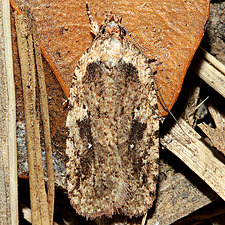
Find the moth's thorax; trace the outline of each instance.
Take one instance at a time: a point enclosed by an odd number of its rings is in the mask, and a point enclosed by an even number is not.
[[[94,48],[97,49],[98,55],[94,56],[94,57],[97,61],[101,61],[105,63],[106,67],[110,69],[116,65],[121,59],[123,54],[123,39],[125,35],[123,34],[122,29],[123,29],[121,25],[122,16],[118,15],[110,14],[106,14],[106,18],[100,29],[96,39],[95,38],[94,44]]]
[[[113,35],[114,36],[110,36],[102,41],[102,40],[97,41],[96,46],[97,44],[97,48],[99,48],[98,54],[96,55],[96,59],[98,59],[98,61],[102,61],[106,66],[106,67],[110,69],[117,65],[119,61],[123,58],[123,46],[121,40],[121,38]],[[101,41],[101,45],[100,43]]]

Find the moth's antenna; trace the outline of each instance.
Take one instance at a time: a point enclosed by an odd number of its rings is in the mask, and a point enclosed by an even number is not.
[[[86,0],[86,8],[87,12],[91,25],[91,32],[96,36],[99,32],[99,27],[96,21],[95,23],[89,9],[88,3]]]
[[[177,122],[178,125],[187,137],[191,139],[191,138],[184,130],[180,125],[178,121],[171,111],[170,111],[165,102],[162,95],[157,82],[154,75],[153,74],[153,78],[157,88],[158,92],[160,96],[161,102],[162,100],[163,105],[169,114],[171,115],[175,122]]]
[[[95,24],[94,23],[93,18],[91,14],[89,8],[87,0],[86,2],[86,8],[87,12],[91,25]]]
[[[129,31],[123,26],[121,24],[122,27],[125,31],[130,37],[139,49],[139,50],[145,57],[147,59],[145,55],[142,50],[142,49],[137,42],[133,37]]]

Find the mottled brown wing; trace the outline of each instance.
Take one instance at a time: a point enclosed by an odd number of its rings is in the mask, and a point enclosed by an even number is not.
[[[103,40],[96,40],[93,44],[81,58],[76,69],[70,93],[67,123],[69,130],[69,136],[67,142],[67,152],[69,159],[67,164],[68,184],[68,191],[71,203],[78,213],[92,219],[98,216],[105,215],[109,217],[116,213],[120,213],[130,217],[143,215],[152,205],[155,198],[155,193],[158,174],[158,144],[159,140],[158,133],[159,128],[158,121],[158,113],[156,93],[150,68],[145,58],[133,44],[126,38],[122,39],[113,37]],[[111,48],[113,52],[117,52],[116,57],[109,54]]]

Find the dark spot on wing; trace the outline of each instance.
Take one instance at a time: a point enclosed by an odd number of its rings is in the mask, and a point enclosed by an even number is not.
[[[96,78],[100,78],[102,74],[102,70],[100,64],[101,66],[101,61],[97,61],[99,62],[93,62],[87,65],[86,70],[86,72],[83,78],[83,83],[85,84],[89,84],[93,82]]]
[[[149,135],[147,144],[149,147],[150,149],[154,144],[155,146],[155,144],[154,140],[156,140],[151,137],[153,136],[149,134],[148,137]]]
[[[101,114],[100,116],[100,107],[98,105],[96,109],[97,109],[98,118],[100,118]]]
[[[138,72],[136,68],[130,63],[125,63],[124,61],[120,61],[122,62],[118,63],[118,68],[121,72],[122,73],[124,74],[126,82],[138,82]]]
[[[137,140],[141,140],[143,138],[143,134],[147,127],[147,124],[145,123],[138,122],[137,118],[136,120],[135,118],[132,122],[132,124],[130,136],[130,140],[134,140],[133,141]]]
[[[123,115],[124,113],[124,106],[122,106],[121,109],[120,115]]]
[[[91,130],[90,120],[86,117],[82,120],[77,121],[77,122],[79,129],[80,136],[82,140],[84,145],[86,148],[82,155],[80,156],[81,158],[80,160],[82,172],[84,175],[88,175],[89,171],[89,168],[94,158],[93,141]]]
[[[143,184],[146,184],[147,182],[147,175],[145,174],[142,175],[142,180]]]
[[[132,162],[134,170],[136,177],[137,175],[138,177],[142,167],[143,158],[139,156],[135,148],[140,145],[138,143],[142,141],[143,135],[147,127],[147,125],[148,124],[139,122],[137,119],[133,119],[130,134],[128,144],[128,157],[131,162]],[[133,148],[131,148],[131,145],[133,145]]]

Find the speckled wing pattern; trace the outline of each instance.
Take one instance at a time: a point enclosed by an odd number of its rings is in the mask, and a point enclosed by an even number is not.
[[[158,175],[159,129],[157,99],[151,70],[145,57],[133,43],[125,36],[123,30],[115,18],[110,20],[97,36],[92,45],[81,57],[76,68],[71,87],[69,101],[69,110],[67,119],[68,135],[66,152],[68,156],[67,171],[68,194],[72,206],[76,209],[77,213],[91,219],[104,215],[109,217],[118,213],[131,217],[144,215],[152,205],[155,198],[156,187]]]

